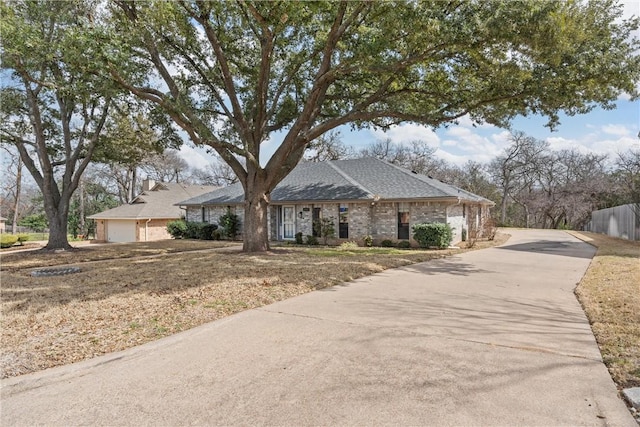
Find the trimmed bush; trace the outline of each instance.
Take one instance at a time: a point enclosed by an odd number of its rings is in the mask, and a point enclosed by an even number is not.
[[[301,232],[297,232],[295,235],[295,240],[296,244],[303,244],[303,233]]]
[[[386,239],[384,240],[382,240],[381,245],[383,247],[394,247],[394,242],[392,240]]]
[[[7,234],[3,234],[0,238],[0,248],[9,248],[13,246],[18,240],[18,236],[16,235]]]
[[[411,245],[409,241],[407,240],[402,240],[398,242],[397,247],[401,249],[410,249],[411,247]]]
[[[373,239],[371,235],[368,235],[363,238],[363,242],[365,247],[372,247],[373,245]]]
[[[202,222],[186,222],[186,229],[184,237],[189,239],[210,240],[215,239],[215,233],[219,225]]]
[[[420,247],[425,248],[434,247],[442,249],[448,247],[451,243],[453,236],[452,229],[448,224],[442,223],[425,223],[423,224],[417,224],[413,226],[413,237],[418,243]]]
[[[319,243],[318,238],[314,236],[310,235],[307,235],[306,238],[306,244],[309,245],[318,245]]]
[[[185,238],[187,228],[185,220],[174,220],[176,221],[171,221],[167,223],[167,231],[173,238],[177,239],[181,239]]]
[[[220,238],[216,239],[216,233],[218,229],[218,225],[216,224],[212,224],[206,223],[201,227],[200,239],[207,240],[220,240],[218,239]]]
[[[229,208],[226,213],[219,218],[219,222],[222,236],[230,240],[234,240],[238,234],[240,229],[240,221],[238,215],[232,213]]]

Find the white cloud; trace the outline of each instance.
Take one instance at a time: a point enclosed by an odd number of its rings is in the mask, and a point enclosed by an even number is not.
[[[630,101],[632,96],[625,92],[623,92],[618,95],[617,101]]]
[[[406,124],[402,125],[395,125],[385,132],[381,130],[377,129],[370,131],[373,135],[375,139],[384,139],[389,138],[392,142],[397,144],[406,143],[417,140],[424,141],[430,146],[435,147],[439,146],[440,142],[440,139],[436,133],[431,129],[422,125],[412,124]]]
[[[183,144],[180,149],[180,154],[183,159],[188,163],[191,168],[198,169],[203,169],[207,167],[213,161],[213,157],[208,155],[204,151],[204,154],[197,149],[187,144]]]
[[[503,131],[499,133],[495,133],[484,136],[472,129],[456,126],[458,127],[451,128],[445,132],[448,138],[443,144],[443,146],[454,147],[468,154],[468,159],[481,162],[487,161],[498,155],[504,146],[508,145],[508,132]]]
[[[468,114],[467,114],[458,119],[458,126],[461,126],[466,128],[475,129],[499,129],[494,126],[494,125],[487,123],[480,123],[482,124],[475,123],[475,125],[473,121]]]
[[[600,138],[596,138],[588,140],[582,139],[579,140],[575,139],[559,137],[551,137],[544,139],[549,143],[552,150],[557,151],[566,149],[569,150],[573,149],[584,154],[592,154],[605,155],[609,156],[609,160],[612,161],[618,156],[616,155],[634,148],[638,149],[639,145],[637,138],[631,135],[626,135],[618,138],[612,138],[608,139]]]
[[[458,155],[451,152],[439,149],[435,153],[436,157],[445,161],[450,164],[456,165],[457,166],[461,166],[465,164],[469,160],[470,160],[469,156],[465,155]]]
[[[583,142],[579,142],[574,139],[570,139],[562,137],[549,137],[544,140],[549,143],[549,146],[552,151],[571,150],[577,150],[584,154],[595,151],[586,146]]]
[[[602,126],[602,131],[607,134],[617,136],[626,136],[631,134],[631,130],[625,126],[624,125],[614,124],[610,124],[608,125]]]

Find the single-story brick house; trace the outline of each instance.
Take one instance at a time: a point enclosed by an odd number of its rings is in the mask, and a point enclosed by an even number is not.
[[[170,239],[171,235],[166,230],[167,223],[185,217],[185,212],[175,205],[178,201],[208,193],[217,188],[213,186],[191,185],[185,185],[178,183],[156,183],[152,180],[144,180],[143,185],[143,191],[132,202],[88,217],[96,221],[96,242],[134,242]]]
[[[414,224],[430,222],[450,223],[454,230],[454,243],[462,240],[463,229],[467,229],[472,222],[479,226],[489,215],[489,208],[494,205],[492,201],[434,179],[375,158],[300,163],[271,193],[268,217],[270,240],[293,240],[299,231],[304,235],[314,235],[313,221],[320,218],[331,218],[334,222],[337,239],[361,241],[366,236],[371,236],[377,244],[383,240],[412,240],[411,228]],[[203,195],[182,201],[179,205],[186,208],[186,220],[214,223],[229,209],[238,215],[243,224],[244,208],[243,187],[238,183]]]

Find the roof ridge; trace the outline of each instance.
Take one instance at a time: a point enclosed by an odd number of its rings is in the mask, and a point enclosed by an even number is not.
[[[388,165],[393,167],[402,172],[406,175],[423,182],[425,182],[439,190],[447,194],[452,197],[459,197],[460,191],[454,191],[452,195],[451,189],[456,190],[461,190],[461,189],[451,184],[446,183],[439,180],[428,175],[422,174],[394,164],[390,162],[380,159],[376,159]]]
[[[357,187],[366,193],[372,198],[376,197],[375,196],[372,192],[343,171],[336,165],[331,160],[327,160],[327,164],[331,167],[349,182]]]

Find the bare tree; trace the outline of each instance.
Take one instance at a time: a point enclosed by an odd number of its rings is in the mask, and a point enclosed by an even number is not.
[[[509,200],[513,200],[523,207],[525,214],[525,226],[529,226],[530,211],[527,204],[528,196],[532,191],[536,178],[535,173],[542,161],[542,157],[548,149],[548,143],[527,136],[522,132],[513,132],[510,137],[511,145],[505,149],[503,154],[492,161],[489,169],[493,180],[501,192],[501,199],[500,203],[501,209],[500,220],[503,225],[507,223],[507,208]]]
[[[194,182],[200,184],[205,185],[222,186],[220,187],[228,186],[237,182],[238,182],[238,179],[230,166],[223,162],[218,161],[209,164],[206,169],[197,169],[193,171],[191,177]]]
[[[355,152],[352,147],[345,145],[340,136],[340,132],[336,131],[331,131],[326,134],[322,135],[311,142],[308,147],[304,159],[305,161],[318,162],[330,160],[338,160],[351,158],[355,157]]]
[[[536,225],[545,228],[581,228],[588,220],[591,212],[598,207],[598,201],[602,199],[602,195],[611,190],[606,168],[607,155],[583,154],[575,150],[562,150],[555,152],[549,153],[538,166],[535,189],[530,196],[531,204],[535,207],[537,218]]]
[[[633,148],[625,152],[618,153],[615,165],[617,170],[614,173],[622,199],[620,204],[627,203],[634,204],[640,206],[640,148]]]
[[[148,178],[161,182],[174,182],[178,183],[184,181],[190,173],[190,168],[187,162],[174,150],[167,150],[160,154],[155,154],[145,159],[141,166],[142,170],[146,173]]]
[[[401,143],[395,143],[389,138],[375,141],[360,151],[360,157],[374,157],[422,174],[432,175],[436,171],[441,171],[447,167],[443,167],[443,161],[435,157],[435,148],[429,146],[426,142],[417,140],[412,141],[407,144]]]

